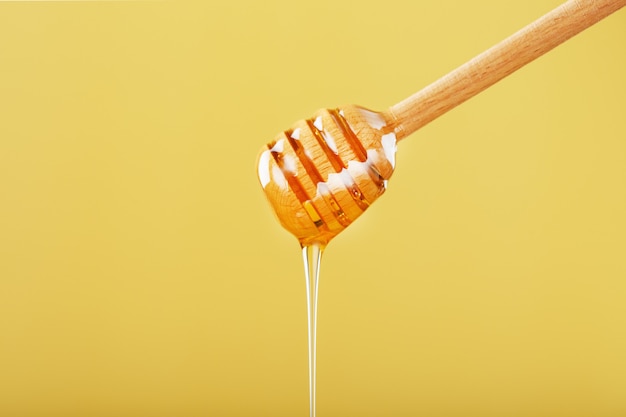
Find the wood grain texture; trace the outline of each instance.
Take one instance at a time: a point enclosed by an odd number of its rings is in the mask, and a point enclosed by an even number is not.
[[[570,0],[550,12],[420,91],[391,107],[388,111],[390,118],[396,121],[396,136],[399,141],[438,117],[499,81],[579,33],[626,5],[626,0]]]

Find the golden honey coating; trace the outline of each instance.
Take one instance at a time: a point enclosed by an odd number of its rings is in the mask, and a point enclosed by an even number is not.
[[[363,213],[385,190],[395,166],[396,137],[393,124],[385,115],[356,106],[347,106],[340,109],[326,109],[318,111],[312,118],[299,121],[290,129],[281,133],[261,151],[257,163],[259,180],[270,203],[282,226],[294,235],[303,246],[315,243],[325,245]]]

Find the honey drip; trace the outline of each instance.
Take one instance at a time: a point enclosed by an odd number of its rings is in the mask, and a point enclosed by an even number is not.
[[[317,329],[317,313],[319,282],[319,277],[321,258],[324,247],[318,244],[302,247],[302,252],[304,264],[306,286],[307,304],[308,342],[309,393],[310,417],[316,417],[316,351]]]

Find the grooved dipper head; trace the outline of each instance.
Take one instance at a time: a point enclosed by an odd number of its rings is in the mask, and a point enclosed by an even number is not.
[[[281,133],[261,151],[257,164],[260,183],[274,211],[283,227],[289,231],[305,246],[315,243],[325,245],[358,217],[384,192],[395,165],[396,139],[393,122],[382,113],[375,112],[356,106],[346,106],[340,109],[319,110],[313,118],[297,122],[291,129]]]

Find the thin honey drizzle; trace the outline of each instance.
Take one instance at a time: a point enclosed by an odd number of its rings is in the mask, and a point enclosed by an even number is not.
[[[302,253],[304,264],[306,287],[307,305],[308,351],[309,381],[309,395],[310,417],[316,417],[316,346],[317,332],[317,314],[320,266],[324,246],[317,244],[302,247]]]

